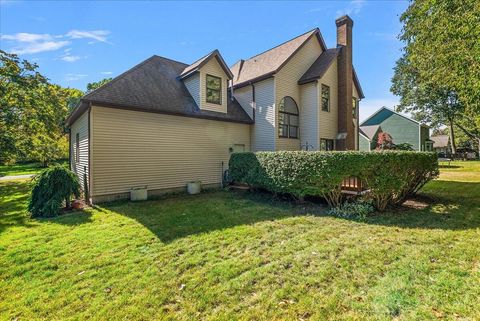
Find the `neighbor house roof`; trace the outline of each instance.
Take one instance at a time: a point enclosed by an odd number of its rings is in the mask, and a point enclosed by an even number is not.
[[[232,79],[233,75],[221,55],[219,51],[216,49],[185,68],[180,75],[180,78],[183,79],[191,75],[197,71],[208,62],[213,58],[216,58],[218,62],[228,77],[228,79]]]
[[[189,65],[158,56],[152,56],[94,91],[84,96],[80,103],[67,119],[67,125],[71,125],[91,104],[95,105],[161,113],[184,116],[244,123],[254,123],[235,99],[231,100],[230,93],[227,102],[227,113],[204,110],[200,110],[179,76]]]
[[[435,136],[431,136],[430,139],[431,140],[434,142],[433,145],[434,148],[443,148],[448,147],[449,141],[449,136],[447,135],[439,135]]]
[[[364,136],[370,140],[372,140],[375,136],[377,133],[377,132],[381,130],[381,127],[378,125],[373,125],[371,126],[360,126],[359,129],[360,133]]]
[[[298,81],[299,85],[303,84],[322,78],[325,73],[341,52],[342,47],[335,48],[331,48],[324,51],[310,67],[302,76]],[[357,89],[359,95],[361,99],[365,98],[363,91],[354,68],[352,68],[353,76],[353,81]]]
[[[233,80],[234,87],[240,87],[247,84],[251,81],[256,81],[270,77],[281,69],[297,51],[301,49],[306,42],[313,37],[317,37],[324,52],[326,49],[325,43],[318,28],[316,28],[310,31],[277,46],[264,52],[245,60],[241,60],[234,64],[230,69],[234,75]]]
[[[391,114],[395,114],[400,116],[404,118],[405,119],[424,127],[429,128],[429,126],[425,124],[419,122],[406,116],[392,110],[391,109],[384,106],[371,115],[360,124],[361,125],[365,124],[366,123],[375,116],[381,113],[387,112],[388,113],[391,115]]]

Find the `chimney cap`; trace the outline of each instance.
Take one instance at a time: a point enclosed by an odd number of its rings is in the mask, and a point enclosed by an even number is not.
[[[353,21],[347,14],[336,19],[336,26],[338,27],[342,25],[347,24],[347,26],[353,27]]]

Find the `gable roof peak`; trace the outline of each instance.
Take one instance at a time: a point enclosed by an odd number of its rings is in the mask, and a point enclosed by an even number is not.
[[[263,52],[251,57],[243,62],[240,67],[239,61],[231,67],[234,77],[234,87],[240,87],[253,81],[258,81],[270,77],[281,69],[289,60],[296,53],[303,47],[305,43],[314,37],[316,37],[320,44],[322,51],[326,51],[326,46],[324,41],[318,28],[313,29]]]
[[[182,79],[186,78],[194,73],[207,63],[213,58],[216,58],[221,67],[224,71],[228,77],[228,79],[232,79],[233,75],[217,48],[185,68],[180,75],[179,78]]]

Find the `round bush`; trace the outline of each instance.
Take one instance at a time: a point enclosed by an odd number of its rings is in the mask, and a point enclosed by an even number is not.
[[[31,192],[31,197],[29,202],[28,209],[32,217],[50,217],[58,215],[58,214],[65,200],[65,206],[69,208],[70,200],[73,194],[76,198],[80,196],[80,185],[77,176],[71,171],[64,167],[58,165],[48,168],[35,178],[35,182]]]

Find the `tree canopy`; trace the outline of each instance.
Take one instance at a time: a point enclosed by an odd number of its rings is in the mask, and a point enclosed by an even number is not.
[[[446,124],[449,128],[453,149],[455,153],[455,125],[471,139],[480,140],[480,64],[480,2],[473,0],[447,0],[443,1],[429,0],[417,0],[412,2],[400,19],[404,25],[400,38],[405,44],[402,57],[396,62],[392,82],[391,91],[400,97],[400,103],[397,110],[411,112],[416,120],[431,124],[434,129]]]
[[[0,162],[4,163],[19,160],[35,160],[46,164],[55,159],[67,157],[68,153],[68,143],[64,129],[64,121],[69,111],[68,103],[72,96],[80,95],[81,91],[70,88],[64,88],[50,83],[47,78],[38,72],[38,65],[21,59],[16,55],[0,51]]]
[[[480,112],[480,2],[476,0],[417,0],[411,2],[410,6],[401,16],[400,20],[404,24],[400,39],[405,42],[404,53],[409,65],[417,71],[420,82],[434,88],[445,88],[456,93],[460,101],[470,110]]]

